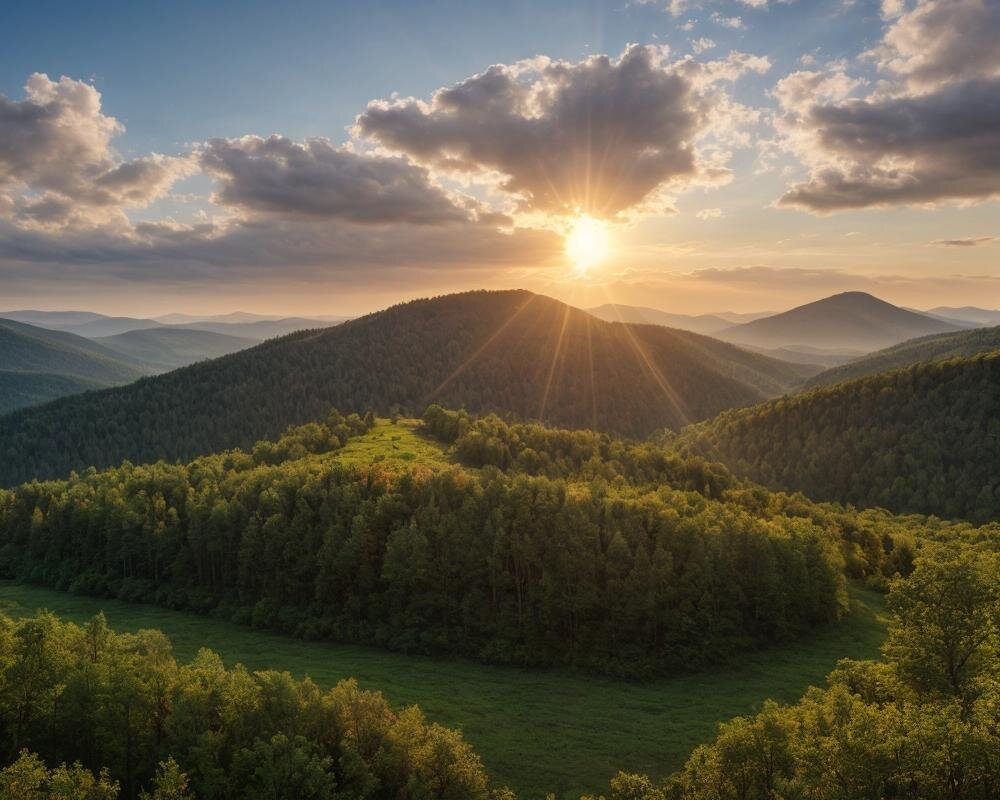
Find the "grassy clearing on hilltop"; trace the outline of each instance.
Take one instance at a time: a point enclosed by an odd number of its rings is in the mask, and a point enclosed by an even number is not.
[[[394,423],[387,419],[377,418],[371,430],[360,436],[350,438],[344,448],[336,452],[335,459],[346,464],[367,464],[379,462],[407,467],[421,465],[436,468],[446,466],[450,463],[443,450],[442,445],[418,430],[421,423],[414,419],[401,419]]]
[[[461,729],[497,781],[510,785],[524,797],[539,797],[550,791],[565,797],[606,790],[607,781],[620,769],[663,776],[681,766],[693,747],[712,738],[718,722],[755,711],[766,697],[793,703],[808,685],[821,685],[839,658],[876,658],[885,632],[883,596],[852,587],[852,612],[846,619],[794,644],[744,655],[727,668],[646,683],[626,682],[559,671],[534,671],[398,654],[367,647],[302,641],[207,618],[153,607],[79,596],[4,581],[0,585],[0,607],[17,617],[44,607],[67,620],[80,622],[103,610],[115,630],[160,629],[172,639],[177,656],[186,661],[202,646],[218,651],[229,667],[238,662],[252,669],[274,668],[312,677],[325,688],[351,675],[366,688],[380,689],[394,706],[418,704],[433,721]],[[393,435],[385,424],[357,442],[377,449],[395,441],[418,458],[441,458],[406,425],[398,429],[399,441],[378,434]]]

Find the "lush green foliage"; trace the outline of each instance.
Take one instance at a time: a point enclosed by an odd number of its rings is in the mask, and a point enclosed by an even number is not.
[[[611,673],[645,675],[699,667],[727,657],[739,649],[789,639],[840,617],[846,605],[840,531],[827,522],[794,512],[795,500],[774,501],[762,492],[715,499],[729,478],[697,459],[689,466],[645,444],[619,451],[615,463],[587,458],[586,482],[487,467],[478,471],[341,464],[335,456],[352,421],[357,433],[372,423],[354,416],[345,423],[335,412],[330,422],[291,429],[276,443],[260,441],[250,454],[235,450],[182,465],[123,466],[58,482],[32,483],[0,495],[0,571],[63,588],[228,615],[235,619],[300,635],[379,644],[406,651],[458,653],[493,662],[573,665]],[[521,436],[543,448],[536,462],[571,465],[560,453],[563,441],[602,441],[595,435],[508,429],[497,419],[482,422],[511,442]],[[460,454],[478,428],[455,442]],[[627,481],[628,474],[641,472],[648,483]],[[677,476],[680,488],[659,484]]]
[[[856,378],[911,366],[918,363],[971,356],[1000,350],[1000,326],[943,334],[938,334],[916,338],[871,354],[846,364],[829,369],[806,381],[804,387],[811,388],[828,385]]]
[[[715,742],[697,748],[684,768],[661,786],[639,775],[620,775],[612,785],[612,798],[635,800],[742,800],[746,798],[808,798],[815,800],[894,798],[909,800],[991,800],[1000,794],[1000,560],[993,549],[949,546],[926,546],[911,578],[895,582],[889,600],[893,613],[883,663],[843,661],[829,679],[829,689],[811,689],[799,703],[786,708],[770,702],[758,716],[737,718],[721,726]]]
[[[32,616],[41,608],[81,625],[100,612],[116,630],[133,631],[155,627],[169,636],[178,660],[190,660],[208,642],[229,666],[242,662],[249,670],[283,669],[300,678],[309,675],[324,690],[351,676],[364,688],[378,688],[393,706],[419,705],[430,721],[458,729],[481,757],[495,783],[515,789],[519,795],[538,799],[553,791],[562,799],[599,791],[618,770],[643,771],[661,779],[682,766],[694,747],[711,739],[718,722],[757,711],[768,697],[787,703],[796,701],[810,685],[819,685],[841,658],[867,659],[877,657],[885,636],[884,594],[851,585],[851,611],[839,622],[793,642],[743,654],[719,668],[647,681],[620,680],[557,669],[535,670],[391,652],[380,648],[295,639],[217,619],[153,606],[71,594],[24,583],[0,582],[0,606],[12,616]]]
[[[185,459],[234,447],[250,448],[257,439],[275,436],[287,426],[318,419],[331,404],[350,411],[404,409],[418,415],[431,400],[463,407],[635,435],[707,418],[722,410],[781,394],[805,378],[803,368],[695,334],[655,326],[611,324],[545,297],[514,291],[469,293],[413,302],[331,328],[297,333],[239,353],[99,393],[64,399],[40,408],[17,412],[0,419],[0,485],[7,486],[35,478],[65,477],[71,470],[115,465],[126,458],[134,462]]]
[[[193,796],[206,800],[328,799],[332,798],[469,800],[488,796],[488,781],[480,761],[457,732],[427,722],[418,707],[393,712],[379,693],[360,690],[355,681],[345,681],[325,692],[310,680],[296,680],[286,673],[225,668],[218,656],[206,648],[188,665],[177,664],[167,638],[158,630],[116,635],[99,616],[82,627],[43,615],[17,621],[0,616],[0,753],[12,765],[0,772],[0,798],[65,798],[69,800],[115,800],[118,785],[124,798],[135,798],[148,786],[150,800],[177,800]],[[51,762],[78,762],[77,766],[50,771],[26,749]],[[96,779],[87,770],[107,769]]]
[[[777,489],[802,491],[813,498],[950,517],[959,517],[981,522],[1000,518],[1000,492],[995,459],[1000,433],[1000,353],[924,364],[832,386],[748,409],[725,412],[712,421],[686,429],[680,440],[681,449],[725,462],[737,473]]]

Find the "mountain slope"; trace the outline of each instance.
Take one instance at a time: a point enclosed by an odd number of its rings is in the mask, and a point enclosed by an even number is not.
[[[582,311],[525,291],[467,293],[411,302],[330,328],[293,334],[210,362],[200,363],[125,387],[61,401],[0,418],[0,482],[6,485],[33,477],[63,475],[71,469],[116,464],[123,458],[139,461],[186,458],[235,446],[247,446],[292,424],[319,418],[332,405],[344,410],[389,411],[397,407],[420,412],[430,401],[636,435],[705,418],[727,408],[753,403],[798,385],[811,371],[694,334],[656,326],[630,326],[603,322]]]
[[[10,320],[0,319],[0,369],[12,371],[24,371],[63,374],[106,385],[123,383],[134,380],[149,371],[139,362],[83,337],[64,332],[50,330]]]
[[[0,414],[80,392],[129,382],[149,372],[143,364],[92,341],[69,333],[54,331],[10,320],[0,319]]]
[[[723,461],[736,472],[776,489],[801,491],[814,499],[839,501],[864,506],[882,506],[898,512],[915,512],[983,521],[1000,519],[1000,479],[996,468],[1000,431],[1000,352],[921,364],[834,385],[747,409],[727,411],[712,420],[683,430],[678,442],[680,449]]]
[[[104,388],[105,384],[90,381],[70,375],[63,374],[22,371],[0,370],[0,415],[30,406],[39,405],[64,396],[75,394],[90,390]]]
[[[719,338],[739,344],[772,349],[799,345],[827,348],[855,349],[867,352],[887,347],[915,337],[959,330],[957,326],[897,307],[862,292],[845,292],[775,315],[730,328],[718,333]]]
[[[207,359],[215,358],[254,346],[260,342],[255,339],[232,336],[207,331],[167,327],[128,331],[115,336],[99,338],[94,341],[123,355],[142,362],[157,371],[166,371]]]
[[[843,365],[825,371],[807,380],[804,386],[810,388],[834,384],[843,381],[900,368],[923,362],[968,356],[1000,350],[1000,326],[917,338],[877,352]]]

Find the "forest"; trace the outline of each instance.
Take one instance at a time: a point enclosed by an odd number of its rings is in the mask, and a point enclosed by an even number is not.
[[[72,470],[117,466],[124,458],[136,463],[183,460],[235,447],[249,449],[259,439],[277,437],[286,427],[319,419],[331,405],[345,411],[405,412],[418,417],[429,402],[633,436],[708,418],[724,409],[753,403],[788,392],[813,370],[756,354],[711,338],[659,326],[611,324],[549,298],[523,291],[480,291],[409,302],[332,328],[300,332],[227,356],[103,391],[70,397],[0,417],[0,487],[29,480],[64,477]]]
[[[83,593],[108,595],[207,613],[304,637],[370,643],[408,652],[453,653],[499,663],[572,666],[612,674],[638,676],[699,668],[746,648],[790,639],[839,618],[845,608],[845,548],[834,522],[794,511],[795,500],[775,500],[751,490],[726,490],[726,473],[696,458],[687,462],[637,443],[609,461],[585,453],[587,443],[622,449],[601,435],[507,426],[496,417],[478,421],[455,441],[456,452],[470,458],[479,426],[525,438],[538,446],[531,471],[454,465],[439,470],[339,463],[336,453],[350,435],[364,432],[373,417],[330,413],[325,422],[290,429],[276,442],[261,441],[248,453],[236,450],[181,464],[132,465],[75,475],[65,481],[33,482],[0,494],[0,574]],[[908,564],[909,531],[893,536],[861,526],[858,543],[847,548],[855,572],[892,574]],[[431,408],[428,427],[442,426],[450,414],[461,424],[468,415]],[[583,471],[561,455],[564,445],[575,451]]]
[[[726,463],[735,473],[777,490],[800,491],[814,499],[981,522],[1000,519],[1000,485],[995,460],[1000,436],[1000,352],[916,365],[815,390],[749,408],[724,412],[709,422],[686,428],[675,444],[682,451]]]
[[[286,673],[225,668],[214,653],[204,649],[188,664],[177,664],[162,633],[114,634],[101,616],[80,627],[46,615],[15,621],[0,614],[0,742],[7,766],[0,770],[0,800],[111,800],[140,797],[144,800],[262,800],[266,798],[400,800],[516,800],[511,790],[490,784],[486,766],[456,732],[427,722],[418,708],[391,710],[379,694],[345,681],[325,693],[309,680],[296,681]],[[1000,688],[1000,557],[994,542],[923,544],[910,577],[893,579],[889,592],[890,624],[881,662],[841,661],[824,688],[812,688],[792,706],[767,703],[759,714],[722,723],[714,740],[696,748],[683,768],[659,782],[638,774],[619,773],[610,783],[609,800],[746,800],[750,798],[992,800],[1000,787],[1000,769],[996,703]]]

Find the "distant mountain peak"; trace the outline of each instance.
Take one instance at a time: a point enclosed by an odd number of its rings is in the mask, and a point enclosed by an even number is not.
[[[814,301],[775,315],[729,328],[719,333],[720,338],[748,346],[771,348],[811,346],[815,347],[855,349],[868,352],[887,347],[915,337],[961,330],[960,326],[917,312],[906,310],[863,291],[847,291]]]

